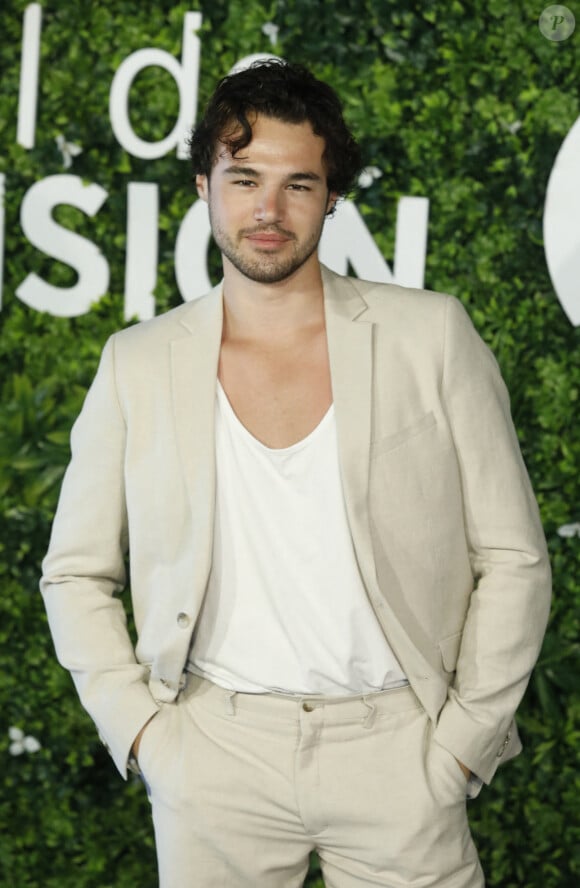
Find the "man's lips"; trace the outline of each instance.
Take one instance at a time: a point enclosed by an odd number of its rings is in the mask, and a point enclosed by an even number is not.
[[[284,244],[290,241],[292,239],[287,235],[274,232],[256,232],[245,235],[246,239],[258,246],[265,247],[276,247]]]

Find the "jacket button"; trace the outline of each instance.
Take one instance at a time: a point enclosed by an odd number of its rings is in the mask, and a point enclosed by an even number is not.
[[[177,617],[177,623],[179,627],[185,629],[190,625],[191,620],[188,614],[184,612],[180,612]]]
[[[503,743],[498,752],[497,755],[498,758],[502,756],[506,749],[510,741],[511,737],[511,732],[510,730],[505,738]]]

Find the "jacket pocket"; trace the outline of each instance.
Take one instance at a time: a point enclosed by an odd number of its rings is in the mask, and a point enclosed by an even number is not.
[[[437,425],[435,414],[431,411],[419,419],[403,428],[399,431],[385,437],[376,440],[371,443],[371,449],[370,453],[371,459],[381,454],[392,450]]]

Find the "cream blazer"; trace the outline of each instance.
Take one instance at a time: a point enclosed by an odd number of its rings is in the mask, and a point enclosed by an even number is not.
[[[344,497],[357,560],[368,595],[389,642],[434,725],[434,738],[488,783],[498,764],[521,749],[513,719],[539,651],[549,612],[550,572],[542,527],[510,417],[508,397],[494,358],[476,333],[460,303],[450,296],[341,277],[323,268],[326,321]],[[72,458],[65,477],[40,584],[59,661],[72,673],[79,695],[123,776],[132,741],[148,718],[178,695],[211,564],[215,490],[214,421],[216,377],[222,327],[222,301],[220,285],[206,296],[114,335],[105,346],[98,371],[71,436]],[[130,639],[120,592],[126,586],[126,556],[130,553],[130,580],[137,639]]]

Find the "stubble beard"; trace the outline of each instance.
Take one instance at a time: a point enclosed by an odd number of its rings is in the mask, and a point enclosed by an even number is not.
[[[276,284],[288,279],[304,265],[316,251],[321,237],[324,217],[317,231],[313,232],[309,238],[301,244],[297,242],[293,234],[275,226],[260,229],[242,230],[234,241],[210,216],[210,221],[215,242],[221,252],[239,272],[251,281],[262,284]],[[268,250],[261,251],[256,247],[256,256],[247,256],[242,252],[241,245],[249,234],[257,233],[257,231],[266,231],[290,238],[292,248],[289,255],[281,256]]]

